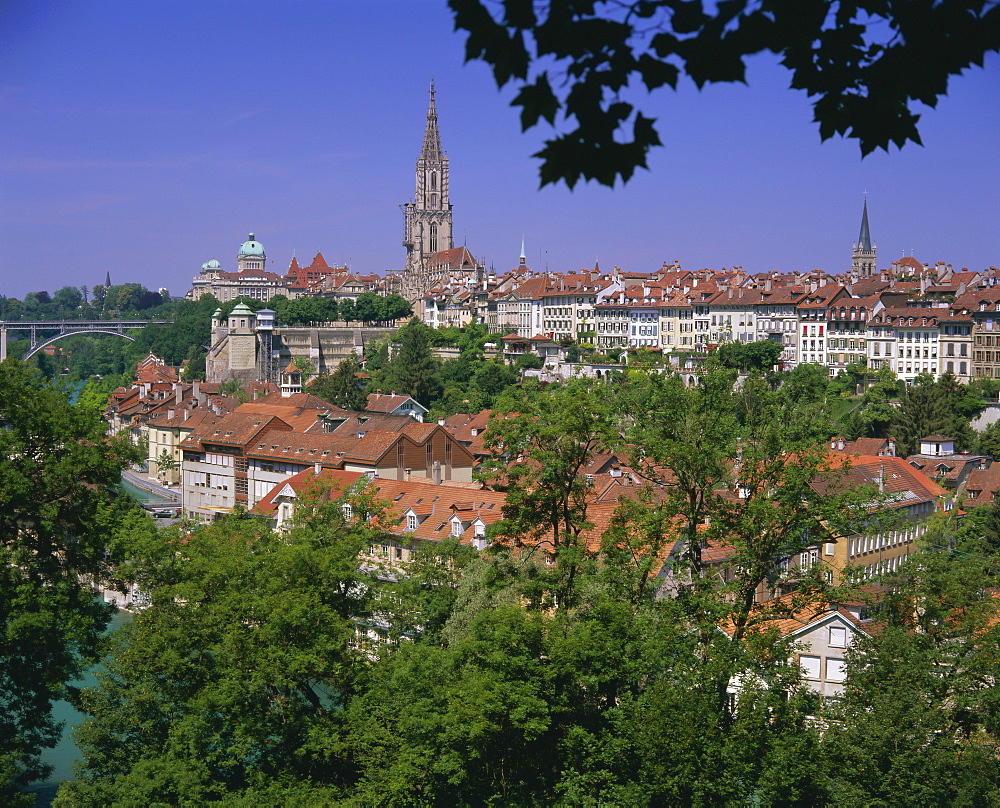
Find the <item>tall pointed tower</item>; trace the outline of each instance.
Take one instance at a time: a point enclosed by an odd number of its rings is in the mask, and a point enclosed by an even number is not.
[[[441,145],[437,115],[434,83],[432,81],[422,149],[416,163],[414,200],[402,206],[404,213],[404,245],[407,251],[403,282],[403,295],[413,303],[430,287],[426,269],[427,260],[433,253],[453,249],[452,207],[449,198],[449,162]]]
[[[860,278],[871,278],[877,273],[876,247],[871,240],[868,217],[867,204],[867,199],[865,199],[859,237],[858,242],[853,245],[852,258],[852,273]]]

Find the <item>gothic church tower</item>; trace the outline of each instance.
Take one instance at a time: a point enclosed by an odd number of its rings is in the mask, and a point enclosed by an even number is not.
[[[430,87],[430,98],[422,148],[416,164],[414,201],[401,206],[404,213],[404,245],[407,251],[403,280],[403,296],[411,302],[418,300],[430,287],[426,261],[435,253],[453,248],[452,207],[449,198],[449,161],[441,146],[435,98],[435,89],[433,81]]]
[[[875,276],[877,272],[876,246],[872,244],[869,227],[867,207],[867,200],[865,199],[859,237],[858,242],[853,245],[852,258],[852,274],[859,278],[870,278]]]

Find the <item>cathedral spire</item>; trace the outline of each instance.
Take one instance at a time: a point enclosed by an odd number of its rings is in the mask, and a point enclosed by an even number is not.
[[[403,244],[407,250],[403,281],[403,294],[413,303],[439,281],[444,268],[436,265],[432,268],[428,263],[433,255],[454,248],[452,232],[453,226],[451,205],[449,195],[449,160],[441,145],[436,104],[436,89],[432,80],[423,143],[416,163],[414,200],[402,206],[404,214],[404,235]]]
[[[425,160],[442,160],[443,154],[438,127],[434,81],[432,79],[429,92],[430,96],[423,143],[421,154],[421,158]]]

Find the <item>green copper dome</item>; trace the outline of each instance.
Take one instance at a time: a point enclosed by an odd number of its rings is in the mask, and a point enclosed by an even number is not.
[[[261,244],[254,239],[254,234],[250,233],[247,241],[242,244],[239,253],[239,257],[248,256],[264,256],[265,252],[262,244]]]

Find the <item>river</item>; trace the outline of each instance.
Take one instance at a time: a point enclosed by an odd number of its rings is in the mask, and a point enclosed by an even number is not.
[[[36,808],[50,806],[62,781],[73,779],[73,763],[82,758],[71,736],[72,730],[86,718],[66,701],[58,701],[53,706],[53,716],[57,722],[64,722],[64,728],[60,740],[56,746],[43,752],[42,761],[55,767],[47,780],[35,783],[26,790],[36,795]],[[123,480],[122,484],[131,496],[140,502],[159,501],[160,498]],[[129,612],[119,611],[114,615],[108,628],[109,633],[131,619]],[[77,684],[87,687],[96,684],[96,673],[101,667],[97,666],[83,676]]]

